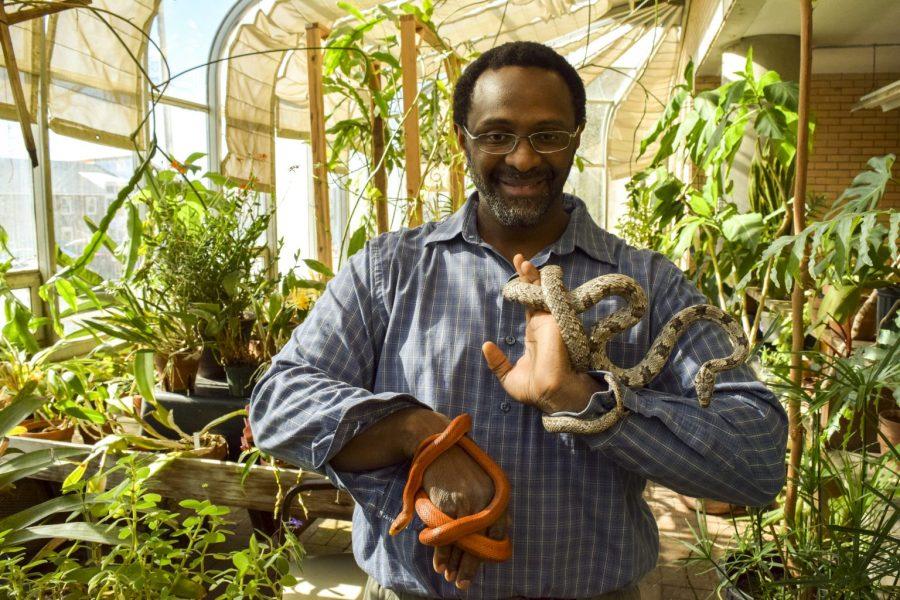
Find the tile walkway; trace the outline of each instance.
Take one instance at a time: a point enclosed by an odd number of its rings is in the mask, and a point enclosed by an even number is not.
[[[683,565],[680,561],[690,553],[682,542],[693,542],[691,527],[697,528],[696,514],[684,506],[675,493],[665,488],[650,484],[647,490],[647,500],[656,516],[660,534],[660,554],[658,566],[641,582],[642,600],[693,600],[713,597],[717,581],[715,574],[705,565],[699,564]],[[300,536],[307,554],[304,564],[295,573],[302,581],[284,595],[285,600],[327,599],[356,600],[360,597],[366,576],[356,567],[351,554],[350,522],[327,519],[318,521]],[[707,522],[712,535],[720,534],[723,540],[728,538],[732,529],[731,520],[709,515]]]

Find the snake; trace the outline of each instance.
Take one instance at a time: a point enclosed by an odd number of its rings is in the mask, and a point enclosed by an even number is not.
[[[419,533],[419,542],[431,546],[458,545],[461,549],[483,560],[494,562],[503,562],[511,556],[512,550],[508,535],[501,540],[492,539],[480,533],[488,528],[502,516],[508,504],[510,495],[510,484],[504,472],[475,442],[464,436],[471,430],[472,420],[470,415],[464,413],[453,419],[443,432],[429,436],[422,441],[414,455],[407,480],[403,490],[401,510],[390,526],[389,533],[393,536],[404,530],[412,520],[414,511],[427,526]],[[422,486],[425,470],[442,454],[457,444],[477,462],[493,481],[495,492],[494,496],[487,506],[477,513],[454,519],[444,513],[430,501]]]
[[[749,343],[739,323],[729,314],[715,306],[704,304],[687,307],[675,314],[661,330],[643,359],[631,368],[624,368],[612,362],[608,354],[607,345],[614,336],[638,323],[647,311],[647,297],[641,286],[632,278],[622,274],[610,274],[593,278],[571,291],[564,285],[562,268],[557,265],[548,265],[540,269],[540,283],[531,283],[520,277],[503,286],[502,295],[508,300],[518,302],[533,310],[550,312],[556,320],[574,370],[580,372],[591,370],[605,371],[604,377],[616,401],[615,407],[597,418],[591,419],[544,414],[541,421],[548,432],[589,434],[606,431],[629,413],[623,402],[623,386],[638,388],[645,386],[660,373],[678,340],[694,322],[705,320],[720,326],[728,335],[733,345],[733,352],[727,357],[710,359],[701,365],[693,381],[700,407],[708,407],[712,398],[716,374],[736,367],[745,362],[749,354]],[[626,300],[625,305],[594,324],[588,337],[578,316],[605,298],[618,295]]]

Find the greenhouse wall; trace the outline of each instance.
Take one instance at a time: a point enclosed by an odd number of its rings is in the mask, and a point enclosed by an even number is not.
[[[878,109],[851,110],[863,95],[899,79],[900,73],[843,73],[843,74],[813,74],[811,89],[811,112],[815,117],[817,126],[809,166],[810,191],[834,198],[847,187],[855,175],[864,169],[868,157],[900,152],[900,110],[884,112]],[[900,209],[900,186],[894,181],[889,184],[882,202],[885,208]]]

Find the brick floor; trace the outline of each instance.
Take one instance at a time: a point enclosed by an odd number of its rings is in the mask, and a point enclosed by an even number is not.
[[[694,564],[686,566],[681,562],[691,551],[681,542],[693,542],[691,527],[697,528],[696,513],[685,506],[674,492],[662,487],[650,484],[647,489],[646,497],[656,517],[660,533],[660,554],[658,566],[641,582],[642,600],[693,600],[713,597],[718,578],[706,565]],[[310,563],[309,578],[317,580],[315,586],[301,584],[291,592],[286,592],[284,599],[328,598],[354,600],[361,597],[361,583],[365,578],[347,556],[337,557],[351,551],[350,522],[326,519],[317,522],[300,536],[308,557],[315,557]],[[707,522],[710,533],[727,539],[732,528],[731,520],[708,515]]]

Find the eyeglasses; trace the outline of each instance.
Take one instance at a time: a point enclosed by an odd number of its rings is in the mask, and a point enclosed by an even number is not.
[[[465,127],[461,127],[465,133],[475,144],[476,148],[485,153],[496,155],[505,155],[513,152],[516,148],[520,139],[527,138],[536,153],[547,154],[562,151],[569,147],[573,138],[580,132],[581,125],[574,132],[562,131],[541,131],[524,136],[503,132],[490,132],[478,135],[472,135]]]

